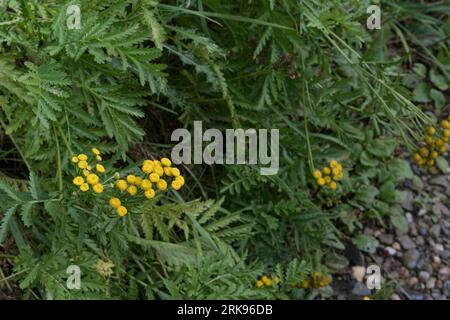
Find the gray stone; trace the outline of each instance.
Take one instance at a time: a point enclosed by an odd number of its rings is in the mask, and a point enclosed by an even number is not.
[[[390,256],[394,256],[395,255],[397,251],[393,248],[388,246],[388,247],[385,248],[385,250]]]
[[[394,236],[391,234],[382,233],[379,237],[380,242],[387,245],[392,245],[392,244],[394,240]]]
[[[417,236],[415,240],[417,245],[419,246],[423,246],[425,243],[425,241],[423,237],[421,236]]]
[[[447,292],[444,292],[448,295],[450,295],[450,280],[448,281],[446,281],[444,285],[444,290]]]
[[[445,250],[441,252],[440,251],[440,255],[442,259],[450,259],[450,250]]]
[[[429,231],[430,231],[430,233],[433,237],[438,238],[439,238],[441,231],[440,225],[436,224],[432,226]]]
[[[352,291],[353,294],[359,296],[367,296],[371,295],[371,291],[368,289],[366,285],[360,282],[357,282],[354,287]]]
[[[405,250],[409,250],[415,248],[416,246],[416,245],[409,236],[405,235],[401,236],[398,239],[402,246]]]
[[[404,253],[402,257],[402,261],[405,267],[409,268],[410,269],[414,269],[417,265],[417,263],[420,257],[420,252],[416,249],[411,249]]]
[[[426,286],[426,288],[429,289],[434,289],[434,288],[436,284],[436,278],[432,277],[427,281]]]
[[[414,286],[419,282],[418,278],[417,277],[413,277],[411,278],[410,278],[408,282],[409,286],[413,287]]]
[[[419,272],[419,279],[423,282],[425,282],[429,280],[430,276],[430,275],[427,271],[423,271],[423,270]]]

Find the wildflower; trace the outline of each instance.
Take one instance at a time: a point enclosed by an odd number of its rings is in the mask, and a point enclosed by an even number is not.
[[[82,183],[84,184],[81,184],[79,188],[80,188],[81,191],[85,192],[89,190],[89,185],[86,183]]]
[[[100,155],[100,151],[96,148],[92,148],[91,150],[94,155],[99,156]]]
[[[141,186],[141,184],[143,180],[142,178],[137,176],[134,183],[136,186]]]
[[[128,212],[126,208],[127,207],[121,206],[120,206],[115,210],[117,210],[117,214],[121,217],[124,217],[127,213]]]
[[[84,160],[82,160],[78,162],[78,167],[81,169],[86,169],[88,167],[88,163]]]
[[[332,181],[330,176],[325,176],[325,178],[324,178],[326,183],[328,184]]]
[[[331,173],[331,169],[329,167],[325,167],[323,170],[323,172],[325,175],[329,175]]]
[[[99,173],[104,173],[105,171],[105,170],[104,166],[100,164],[96,164],[96,171]]]
[[[317,179],[317,181],[318,185],[319,183],[319,186],[324,186],[326,182],[324,178],[321,178]]]
[[[276,284],[280,283],[280,278],[277,276],[274,277],[274,281]]]
[[[420,152],[420,155],[424,157],[428,157],[429,153],[429,151],[426,147],[422,147],[419,152]]]
[[[73,179],[73,183],[78,186],[80,186],[84,183],[84,179],[80,176],[78,176]]]
[[[97,155],[96,158],[97,161],[102,161],[102,157],[99,155]]]
[[[262,276],[261,280],[264,284],[264,285],[268,286],[272,286],[272,280],[268,277],[264,275],[265,276]]]
[[[116,179],[120,179],[120,173],[119,172],[115,172],[114,177]]]
[[[160,176],[160,177],[164,175],[164,171],[163,167],[159,166],[155,166],[153,170],[154,172],[155,173]]]
[[[429,127],[427,130],[427,134],[430,136],[431,136],[435,135],[436,131],[437,130],[433,127]]]
[[[151,189],[152,185],[151,181],[147,180],[149,179],[144,179],[143,181],[142,179],[141,188],[146,191],[150,189]]]
[[[329,182],[328,186],[329,186],[331,190],[335,190],[337,187],[337,186],[336,182],[332,181],[330,182]]]
[[[256,282],[256,286],[257,288],[261,288],[265,285],[264,284],[261,280],[257,280]]]
[[[71,159],[71,160],[73,163],[77,163],[79,160],[77,156],[73,156]]]
[[[162,158],[161,161],[162,166],[166,167],[170,167],[171,165],[171,160],[167,158]]]
[[[172,181],[171,185],[174,190],[178,190],[182,188],[180,187],[182,187],[180,182],[175,180],[173,181]]]
[[[172,176],[176,177],[180,176],[180,170],[177,168],[171,168],[171,172]]]
[[[149,199],[151,199],[155,197],[155,192],[154,190],[150,188],[151,189],[146,190],[145,193],[145,197]]]
[[[89,170],[85,169],[83,169],[83,174],[86,178],[91,172]]]
[[[320,170],[315,170],[313,174],[314,178],[316,179],[320,179],[322,176],[322,174]]]
[[[157,188],[160,190],[166,190],[167,188],[167,182],[165,180],[161,179],[156,183]]]
[[[94,192],[99,194],[103,192],[103,185],[99,183],[98,183],[94,185],[93,186],[93,190]]]
[[[119,198],[114,197],[109,200],[109,202],[110,206],[114,208],[119,208],[121,206],[121,202]]]
[[[134,184],[136,180],[136,177],[133,175],[128,175],[126,178],[127,182],[131,184]]]
[[[133,185],[132,185],[127,188],[127,192],[132,196],[136,195],[137,193],[137,187]]]
[[[152,160],[151,160],[144,160],[143,165],[152,165],[153,167],[154,163]]]
[[[99,177],[95,174],[89,174],[86,178],[87,183],[90,183],[88,184],[94,185],[98,183],[99,181]]]
[[[121,179],[122,180],[118,180],[116,184],[117,188],[122,191],[126,190],[127,188],[127,184],[125,180]]]
[[[443,120],[441,123],[441,127],[444,129],[450,129],[450,122],[446,120]]]
[[[149,176],[150,181],[154,183],[158,182],[160,179],[160,175],[159,175],[156,173],[151,173]]]
[[[150,174],[153,170],[153,166],[154,168],[153,164],[147,163],[142,166],[142,171],[147,174]]]
[[[338,164],[339,165],[337,161],[333,159],[333,160],[330,161],[330,167],[333,168],[337,168]]]
[[[84,154],[79,154],[78,157],[79,160],[82,161],[87,161],[88,157]]]
[[[172,168],[170,167],[166,167],[162,168],[164,169],[164,174],[167,176],[171,176],[172,174]]]

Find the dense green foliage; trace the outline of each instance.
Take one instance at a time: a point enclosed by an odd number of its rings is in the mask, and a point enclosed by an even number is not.
[[[376,240],[361,233],[361,221],[369,219],[403,228],[405,219],[400,205],[402,194],[395,188],[404,178],[415,179],[407,161],[395,157],[397,148],[413,149],[425,126],[445,114],[445,96],[450,80],[449,4],[444,2],[425,4],[402,1],[382,1],[382,30],[366,30],[368,1],[289,0],[229,1],[217,0],[177,1],[119,0],[37,1],[4,0],[0,2],[0,111],[2,128],[12,141],[10,149],[1,152],[19,154],[23,166],[0,175],[0,242],[11,238],[17,246],[14,274],[26,298],[304,298],[329,294],[329,288],[306,290],[294,287],[313,271],[332,272],[346,264],[341,254],[348,241],[369,252],[376,249]],[[71,155],[97,147],[105,154],[105,164],[130,168],[143,159],[170,155],[170,135],[174,128],[192,128],[193,120],[202,120],[206,128],[280,128],[280,173],[262,177],[256,165],[185,166],[186,189],[168,193],[156,203],[136,205],[135,211],[122,221],[109,208],[95,196],[80,195],[70,182],[75,174],[70,163]],[[318,187],[311,173],[335,158],[344,166],[345,177],[336,191]],[[81,290],[66,289],[66,269],[70,263],[82,267]],[[81,6],[81,30],[68,30],[66,10],[71,3]],[[263,273],[282,278],[273,290],[255,289],[255,280]],[[115,264],[109,276],[98,271],[98,259]],[[438,111],[434,116],[414,103],[433,105]]]

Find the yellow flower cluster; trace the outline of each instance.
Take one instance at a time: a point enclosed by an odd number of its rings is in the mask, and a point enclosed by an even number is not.
[[[93,168],[88,161],[89,161],[89,157],[85,154],[81,153],[81,154],[73,156],[71,160],[73,164],[77,164],[78,169],[81,171],[83,176],[79,175],[73,179],[73,183],[83,192],[89,191],[91,187],[94,192],[98,194],[102,193],[104,189],[99,177],[96,173],[102,174],[106,172],[106,171],[103,165],[99,163],[95,164],[95,174]],[[100,152],[96,147],[91,150],[94,157],[92,157],[95,161],[99,162],[102,160]]]
[[[439,135],[437,131],[434,127],[429,127],[426,131],[425,142],[423,146],[413,155],[414,160],[419,166],[426,167],[433,167],[436,162],[436,158],[440,155],[444,155],[447,151],[447,145],[449,140],[450,134],[450,115],[447,120],[442,120],[440,130],[441,134]]]
[[[159,160],[145,160],[143,163],[141,168],[143,175],[137,175],[129,174],[123,179],[121,179],[119,174],[115,174],[116,181],[115,185],[118,190],[122,192],[126,192],[129,196],[136,196],[142,191],[143,195],[148,199],[154,198],[156,194],[155,188],[160,191],[164,191],[168,188],[170,179],[170,185],[174,190],[178,190],[185,185],[185,180],[178,168],[172,166],[171,160],[167,158],[163,158]],[[114,197],[109,200],[110,206],[116,209],[119,216],[122,217],[127,214],[127,209],[121,205],[120,199]]]
[[[331,282],[331,278],[330,276],[326,274],[322,274],[321,272],[315,271],[311,276],[307,277],[308,276],[303,276],[304,278],[297,286],[298,288],[307,289],[312,287],[313,288],[320,288],[328,286]]]
[[[280,278],[277,276],[274,277],[272,282],[272,278],[265,275],[261,276],[256,282],[256,286],[257,288],[270,287],[274,284],[273,283],[274,281],[276,285],[277,284],[280,282]]]
[[[317,184],[321,187],[328,185],[329,189],[335,190],[337,187],[337,182],[343,178],[343,169],[342,165],[335,160],[331,160],[329,166],[325,167],[321,170],[315,170],[313,175],[316,180]]]

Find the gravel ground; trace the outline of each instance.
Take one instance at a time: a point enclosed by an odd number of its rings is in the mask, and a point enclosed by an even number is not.
[[[370,290],[364,284],[367,278],[364,278],[365,268],[372,263],[380,266],[383,279],[387,281],[382,285],[390,287],[384,293],[383,299],[404,300],[446,300],[450,298],[450,270],[449,266],[450,256],[450,174],[436,171],[427,174],[412,165],[413,172],[421,179],[414,181],[405,181],[403,188],[407,195],[402,206],[405,212],[409,227],[408,232],[402,233],[392,226],[384,228],[373,226],[366,227],[364,232],[377,238],[380,244],[375,254],[365,254],[350,246],[345,254],[350,261],[350,267],[344,272],[335,276],[333,287],[336,299],[360,299],[364,296],[376,296],[376,290]]]

